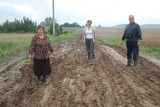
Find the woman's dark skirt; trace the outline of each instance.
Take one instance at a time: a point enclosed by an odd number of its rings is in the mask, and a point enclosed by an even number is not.
[[[40,77],[41,75],[45,77],[51,73],[50,59],[49,58],[47,59],[35,59],[34,57],[33,69],[36,76]]]

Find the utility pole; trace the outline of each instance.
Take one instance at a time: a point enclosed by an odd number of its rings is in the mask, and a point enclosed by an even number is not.
[[[55,35],[55,19],[54,6],[54,0],[52,0],[52,3],[53,7],[52,5],[53,11],[52,9],[53,13],[53,35]]]

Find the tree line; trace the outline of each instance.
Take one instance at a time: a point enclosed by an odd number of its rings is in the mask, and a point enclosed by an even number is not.
[[[12,32],[21,33],[34,33],[36,32],[37,22],[35,22],[28,18],[24,16],[21,20],[19,20],[15,19],[15,20],[11,22],[8,20],[7,20],[2,24],[0,24],[0,33],[14,33]],[[75,23],[70,23],[66,22],[63,24],[61,24],[61,25],[56,22],[55,25],[55,32],[57,36],[63,33],[64,33],[62,29],[62,27],[81,27],[78,23],[74,22]],[[42,25],[46,28],[46,31],[44,32],[51,34],[53,34],[53,19],[50,17],[46,17],[45,20],[40,23]]]
[[[78,23],[74,22],[75,23],[70,23],[66,22],[63,24],[61,24],[61,25],[56,22],[55,23],[55,32],[56,34],[54,35],[58,35],[57,36],[63,33],[66,33],[64,32],[63,31],[62,27],[81,27]],[[46,31],[50,34],[54,33],[53,32],[53,19],[50,17],[46,17],[44,21],[41,22],[41,25],[45,26],[49,29]]]
[[[53,34],[53,19],[50,17],[46,17],[45,20],[40,23],[41,25],[45,26],[46,30],[46,33]],[[64,33],[63,32],[63,31],[61,26],[56,22],[55,25],[55,35],[57,36]]]
[[[11,22],[7,20],[1,25],[0,26],[0,32],[3,33],[11,33],[15,32],[22,33],[32,32],[36,32],[37,23],[26,17],[22,17],[24,18],[20,20],[15,19],[15,20]]]
[[[60,26],[62,27],[81,27],[77,22],[71,23],[65,22],[65,23]]]

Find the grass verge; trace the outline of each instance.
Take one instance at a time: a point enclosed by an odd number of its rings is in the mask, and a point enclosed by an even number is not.
[[[6,57],[6,56],[17,53],[19,51],[21,51],[25,49],[29,46],[31,39],[33,36],[33,34],[10,34],[4,33],[6,34],[0,34],[0,58]]]
[[[34,34],[0,34],[0,59],[12,54],[15,54],[20,51],[24,50],[28,48],[31,42],[31,40]],[[65,34],[64,34],[57,36],[50,35],[48,36],[52,44],[56,43],[56,42],[70,39],[74,38],[78,32],[81,30],[76,30],[76,31]]]
[[[143,43],[140,47],[140,51],[143,53],[152,57],[160,59],[160,47],[149,46],[144,44],[143,46]],[[115,45],[120,46],[120,42],[121,40],[117,38],[100,38],[99,36],[98,40],[106,44]],[[125,44],[124,43],[123,48],[126,48]]]
[[[74,32],[70,32],[66,34],[64,34],[57,36],[50,35],[48,36],[50,41],[51,41],[52,45],[53,44],[59,41],[62,41],[74,38],[79,32],[81,30],[77,29],[79,30],[75,30]]]

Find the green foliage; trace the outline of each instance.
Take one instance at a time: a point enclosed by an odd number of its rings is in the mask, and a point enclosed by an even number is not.
[[[0,27],[0,32],[5,33],[22,32],[26,32],[24,33],[29,32],[35,32],[36,30],[37,23],[32,21],[32,20],[26,17],[22,17],[24,18],[20,20],[15,19],[13,22],[9,22],[7,19]]]
[[[67,22],[66,22],[60,26],[63,27],[81,27],[77,22],[71,23],[71,24]]]
[[[60,34],[62,35],[56,36],[50,35],[48,36],[50,40],[53,44],[57,42],[57,41],[61,41],[71,39],[75,37],[78,33],[79,31],[80,33],[80,30],[76,30],[76,31],[65,34]]]
[[[46,17],[44,22],[43,20],[41,23],[41,25],[45,26],[49,26],[53,23],[53,19],[50,17]]]
[[[50,17],[46,17],[45,22],[45,26],[49,26],[52,25],[53,21],[54,20]]]
[[[143,53],[147,53],[146,54],[154,57],[160,59],[160,48],[148,46],[142,45],[141,47],[140,45],[140,49]]]
[[[101,37],[97,38],[98,40],[104,43],[114,45],[120,45],[120,40],[116,38],[99,38]]]
[[[2,32],[2,26],[0,24],[0,32]]]
[[[57,22],[55,25],[55,32],[56,34],[54,35],[59,36],[61,34],[63,34],[63,30],[62,29]],[[53,34],[53,24],[51,24],[48,31],[49,34]]]
[[[18,36],[10,35],[11,36],[7,39],[8,38],[4,38],[2,37],[0,41],[0,58],[2,58],[6,56],[11,54],[15,54],[17,52],[27,48],[29,45],[31,41],[32,36],[29,35],[29,36],[24,35],[26,36],[21,35],[20,34],[18,38]]]

